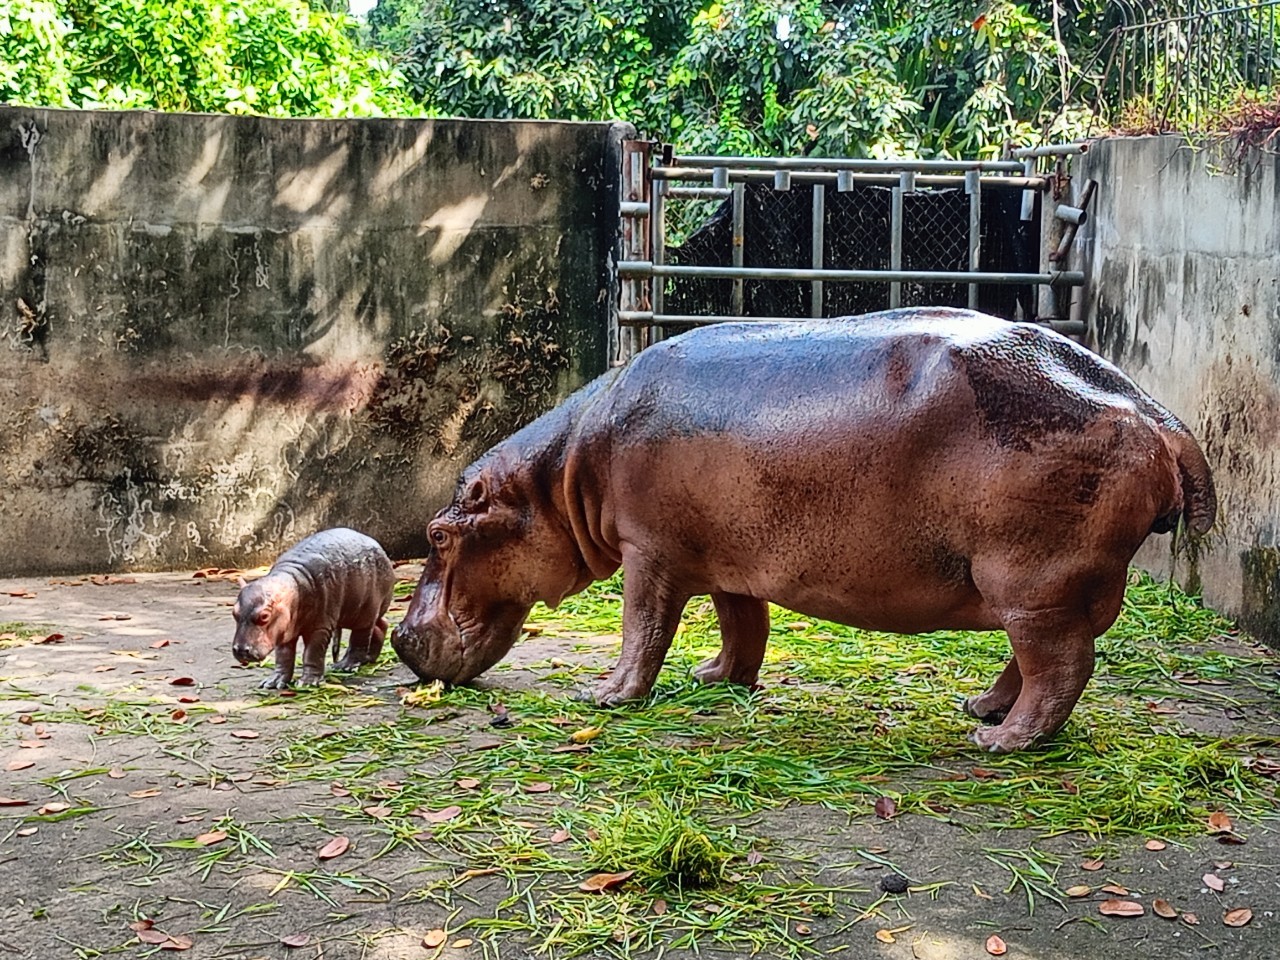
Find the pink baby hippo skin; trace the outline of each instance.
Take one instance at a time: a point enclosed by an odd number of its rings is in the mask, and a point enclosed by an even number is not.
[[[232,650],[240,664],[263,660],[274,650],[276,669],[260,686],[271,689],[289,688],[293,678],[298,638],[302,639],[304,651],[300,684],[317,684],[323,679],[325,652],[332,644],[335,670],[348,671],[375,661],[381,652],[388,623],[384,617],[390,604],[395,580],[392,564],[379,544],[369,537],[348,528],[333,528],[308,537],[281,555],[266,576],[243,586],[232,610],[237,626]],[[343,628],[351,631],[347,652],[340,661],[336,659]]]

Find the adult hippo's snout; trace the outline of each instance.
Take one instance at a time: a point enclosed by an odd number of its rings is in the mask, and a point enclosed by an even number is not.
[[[392,633],[391,644],[399,658],[424,681],[440,680],[452,684],[464,683],[481,674],[504,656],[515,642],[529,608],[512,609],[509,604],[481,613],[475,612],[456,576],[451,575],[447,561],[432,551],[404,618]]]

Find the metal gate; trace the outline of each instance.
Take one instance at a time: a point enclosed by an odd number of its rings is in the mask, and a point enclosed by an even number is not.
[[[924,305],[966,306],[1006,317],[1045,323],[1068,333],[1083,333],[1083,324],[1070,319],[1070,291],[1084,283],[1084,273],[1064,267],[1076,227],[1085,221],[1093,184],[1086,185],[1076,206],[1058,202],[1070,195],[1070,158],[1088,149],[1083,143],[1015,150],[998,161],[896,160],[675,156],[671,148],[648,141],[623,141],[622,250],[611,354],[616,364],[673,329],[737,319],[798,319],[848,315],[901,306]],[[686,225],[673,239],[672,219]],[[709,216],[697,218],[695,207],[710,207]]]

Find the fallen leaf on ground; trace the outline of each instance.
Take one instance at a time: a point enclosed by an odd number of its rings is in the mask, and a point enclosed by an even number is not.
[[[599,737],[603,731],[601,727],[596,727],[592,726],[581,729],[571,734],[569,739],[576,744],[584,744]]]
[[[176,821],[177,824],[183,824],[193,822],[204,821],[204,815],[193,814],[191,815],[186,815],[179,817]]]
[[[764,857],[757,849],[751,849],[746,857],[747,864],[753,866],[757,865],[763,861]]]
[[[1113,899],[1108,899],[1100,903],[1098,908],[1100,913],[1105,916],[1130,917],[1142,916],[1145,912],[1145,908],[1142,904],[1132,901]]]
[[[114,768],[108,771],[107,776],[113,779],[121,779],[126,777],[125,771],[119,768]]]
[[[1230,817],[1225,813],[1221,811],[1216,811],[1211,813],[1208,819],[1208,833],[1213,834],[1226,833],[1233,831],[1233,823]]]
[[[1252,919],[1253,914],[1250,908],[1238,908],[1227,912],[1223,917],[1223,923],[1228,926],[1233,927],[1242,927],[1248,924]]]
[[[548,782],[535,782],[524,786],[524,791],[528,793],[545,793],[552,791],[552,784]]]
[[[225,831],[217,830],[197,835],[194,839],[197,844],[201,846],[210,846],[221,842],[227,839],[228,834]]]
[[[31,749],[41,749],[46,745],[37,740],[24,741],[26,740],[20,742],[16,745],[20,748]]]
[[[423,946],[429,948],[434,948],[442,945],[447,939],[447,933],[442,929],[437,928],[429,931],[424,937],[422,941]]]
[[[1231,861],[1224,860],[1222,861],[1214,861],[1214,867],[1221,870],[1231,869],[1235,864]]]
[[[330,794],[336,797],[346,797],[351,795],[351,791],[340,784],[335,783],[330,785]]]
[[[126,621],[132,619],[131,615],[118,613],[116,614],[110,614],[98,617],[98,621]]]
[[[795,929],[796,933],[799,935],[809,935],[811,932],[811,928],[809,925],[801,923],[797,923]]]
[[[0,807],[9,806],[21,806],[30,805],[31,801],[25,799],[8,797],[0,797]]]
[[[1247,842],[1245,837],[1230,831],[1215,834],[1215,839],[1222,844],[1226,844],[1241,845]]]
[[[1107,884],[1100,887],[1100,892],[1109,893],[1119,897],[1124,897],[1129,895],[1129,890],[1120,885],[1114,884]]]
[[[161,639],[150,644],[150,648],[157,649],[164,648],[169,646],[171,642],[169,639]]]
[[[1100,870],[1105,866],[1105,862],[1100,859],[1088,859],[1080,863],[1080,868],[1087,871],[1096,871]]]
[[[897,811],[896,801],[889,797],[885,796],[881,796],[875,801],[874,808],[877,817],[883,819],[889,819],[893,817]]]
[[[170,935],[166,940],[159,945],[159,950],[178,951],[184,951],[192,948],[193,944],[193,940],[185,936],[177,935]]]
[[[1085,885],[1074,885],[1067,888],[1064,892],[1069,898],[1078,898],[1088,896],[1092,891],[1092,887]]]
[[[25,837],[33,835],[38,832],[38,827],[34,826],[28,826],[16,830],[14,835],[21,837]]]
[[[158,789],[143,789],[141,790],[132,791],[127,795],[132,798],[139,799],[154,797],[160,795],[161,791]]]
[[[188,717],[188,713],[184,710],[180,709],[176,709],[170,713],[171,720],[178,722],[184,722]]]
[[[462,808],[456,805],[452,805],[437,811],[418,811],[418,815],[429,822],[434,823],[440,823],[453,819],[462,813]]]
[[[886,929],[880,929],[875,932],[875,938],[879,941],[886,944],[892,944],[896,942],[896,939],[892,933]]]
[[[164,943],[170,939],[169,935],[160,931],[156,930],[151,927],[146,927],[135,931],[137,938],[143,942],[153,945],[158,945]]]
[[[239,729],[231,731],[231,736],[235,738],[248,740],[260,738],[260,733],[254,730],[248,729]]]
[[[1200,921],[1196,914],[1188,912],[1183,914],[1182,914],[1181,920],[1188,925],[1199,925]]]
[[[328,841],[317,853],[318,859],[323,860],[333,859],[343,854],[349,849],[351,841],[347,836],[337,836]]]
[[[460,884],[470,879],[497,874],[502,872],[501,868],[493,867],[495,868],[475,868],[466,870],[457,876],[456,882]]]
[[[154,925],[154,921],[148,918],[142,918],[129,924],[130,930],[138,931],[151,929]]]
[[[1144,845],[1145,849],[1149,851],[1156,852],[1166,849],[1166,843],[1156,839],[1150,839]]]
[[[279,942],[289,948],[299,948],[307,945],[311,940],[310,934],[303,932],[281,937]]]
[[[985,944],[986,951],[993,956],[1003,956],[1007,951],[1007,947],[1004,941],[997,935],[992,934],[986,941]]]
[[[1168,919],[1176,919],[1178,915],[1177,910],[1166,900],[1157,898],[1153,902],[1152,906],[1153,910],[1158,916]]]
[[[205,721],[210,724],[223,724],[227,722],[227,718],[219,714],[217,715],[211,716]]]
[[[393,811],[390,807],[383,805],[373,805],[363,809],[364,813],[372,817],[379,819],[385,818],[391,815]]]
[[[620,885],[635,874],[634,869],[617,873],[604,873],[596,874],[586,879],[580,884],[579,889],[584,892],[604,892]]]
[[[456,781],[456,785],[461,789],[470,790],[479,787],[480,781],[473,778],[461,778]]]
[[[42,806],[37,810],[37,814],[42,815],[48,815],[60,813],[70,809],[72,804],[64,802],[57,801],[48,803]]]
[[[16,771],[29,768],[35,765],[35,761],[31,760],[19,760],[15,759],[8,762],[6,767],[8,771]]]
[[[1206,887],[1216,892],[1223,892],[1225,885],[1223,879],[1212,873],[1203,874],[1202,880]]]
[[[63,641],[65,637],[63,633],[51,633],[35,641],[36,644],[50,644],[59,643]]]
[[[182,695],[177,698],[179,703],[188,704],[192,704],[200,702],[201,698],[194,695]]]
[[[461,938],[453,942],[452,948],[459,949],[465,948],[471,945],[474,941],[468,938]]]
[[[973,893],[980,898],[991,901],[995,899],[983,890],[975,883],[972,886]]]
[[[568,830],[560,829],[551,835],[549,842],[558,844],[566,841],[570,839],[570,834]]]
[[[660,899],[655,900],[652,906],[653,913],[660,916],[665,914],[668,909],[668,905],[665,899],[658,898]]]
[[[7,594],[12,597],[21,598],[34,598],[38,595],[32,592],[20,590],[16,591],[7,591]]]

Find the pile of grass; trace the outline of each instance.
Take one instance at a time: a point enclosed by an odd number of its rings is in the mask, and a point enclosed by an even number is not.
[[[713,886],[723,879],[726,865],[734,856],[733,848],[717,840],[713,831],[688,811],[678,800],[663,797],[639,804],[617,805],[608,814],[598,815],[588,830],[587,865],[595,869],[612,872],[634,871],[636,878],[651,890],[680,892]]]

